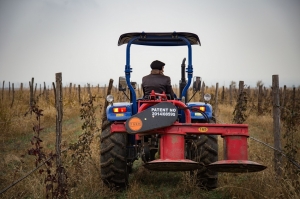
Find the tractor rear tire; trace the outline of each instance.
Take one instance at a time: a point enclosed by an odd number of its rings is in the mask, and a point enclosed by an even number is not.
[[[100,153],[101,177],[105,184],[106,184],[111,188],[118,189],[122,189],[127,187],[128,183],[128,175],[129,173],[127,163],[127,152],[126,148],[127,144],[127,133],[110,133],[110,126],[109,126],[101,132],[101,136]]]
[[[197,140],[192,142],[191,149],[191,155],[192,160],[201,163],[205,165],[205,166],[217,161],[218,161],[218,136],[216,135],[199,135],[201,136]],[[218,177],[218,173],[207,169],[208,168],[204,167],[201,169],[190,172],[195,175],[196,175],[197,179],[197,182],[200,187],[205,189],[210,190],[217,188]],[[211,120],[210,119],[210,123],[215,123],[215,121]]]

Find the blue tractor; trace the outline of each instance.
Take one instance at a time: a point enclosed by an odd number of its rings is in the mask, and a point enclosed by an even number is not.
[[[192,45],[201,45],[199,38],[196,34],[185,32],[170,32],[148,33],[142,32],[140,33],[127,33],[120,36],[118,45],[127,44],[126,54],[125,77],[119,77],[119,90],[125,94],[130,102],[114,102],[111,95],[107,96],[107,100],[110,104],[106,110],[107,120],[111,123],[101,132],[101,142],[100,146],[101,154],[100,160],[101,166],[101,178],[109,187],[122,188],[128,186],[128,176],[132,169],[133,162],[141,158],[146,168],[155,171],[186,171],[195,172],[199,186],[209,190],[217,187],[218,171],[227,172],[249,172],[263,170],[264,166],[247,160],[247,151],[248,126],[243,124],[238,125],[231,124],[223,125],[215,123],[212,106],[206,102],[210,100],[210,94],[205,95],[205,102],[189,102],[188,91],[191,85],[194,91],[193,95],[201,89],[201,77],[193,77],[192,52]],[[153,92],[149,95],[138,99],[135,90],[135,83],[131,82],[130,49],[132,44],[151,46],[187,46],[188,51],[187,68],[184,59],[181,64],[181,79],[179,85],[179,96],[172,100],[164,93],[157,93]],[[222,136],[226,143],[224,152],[225,160],[218,161],[218,146],[217,142],[218,134]],[[129,89],[130,96],[126,95],[125,89]],[[227,143],[235,143],[229,145]]]

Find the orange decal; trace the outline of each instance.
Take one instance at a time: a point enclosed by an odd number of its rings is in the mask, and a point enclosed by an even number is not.
[[[141,129],[143,124],[142,123],[142,122],[139,118],[135,117],[134,117],[130,119],[128,123],[129,128],[134,131],[137,131]]]
[[[208,128],[206,127],[199,127],[198,130],[200,132],[207,132],[208,130]]]

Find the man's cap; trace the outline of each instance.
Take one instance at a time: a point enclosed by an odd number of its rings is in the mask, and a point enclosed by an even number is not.
[[[152,62],[150,66],[153,70],[154,69],[162,70],[162,67],[166,64],[158,60],[156,60]]]

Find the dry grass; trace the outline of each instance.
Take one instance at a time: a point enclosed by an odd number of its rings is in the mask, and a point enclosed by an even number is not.
[[[27,150],[33,147],[30,142],[31,138],[34,136],[33,125],[37,123],[35,115],[30,113],[25,116],[24,115],[29,109],[29,93],[24,91],[24,92],[19,100],[15,101],[14,106],[10,109],[10,100],[7,99],[1,102],[1,119],[0,123],[1,133],[0,138],[1,143],[0,147],[2,160],[0,164],[0,184],[1,190],[30,171],[35,168],[35,157],[27,155]],[[55,142],[56,136],[55,132],[56,114],[56,110],[54,104],[54,97],[53,93],[48,102],[42,96],[38,101],[38,105],[43,111],[44,116],[41,117],[41,125],[44,129],[41,133],[40,138],[43,140],[42,145],[44,148],[46,153],[55,152]],[[62,148],[66,148],[70,142],[76,142],[78,135],[80,135],[82,131],[81,126],[82,123],[79,116],[80,104],[73,98],[64,100],[63,133]],[[43,182],[44,177],[36,172],[12,188],[2,195],[5,198],[21,198],[27,196],[31,198],[45,198],[45,185]],[[68,158],[65,159],[65,164],[69,166],[70,164]],[[82,96],[83,100],[87,99],[87,93]],[[102,99],[98,97],[97,101],[102,104]],[[90,176],[95,178],[95,174]],[[85,177],[89,175],[81,175]],[[99,118],[100,111],[98,115]]]
[[[273,168],[273,150],[249,138],[248,145],[249,160],[257,162],[269,167],[262,172],[241,174],[223,173],[219,173],[219,186],[216,190],[209,192],[199,189],[196,185],[194,176],[190,176],[188,172],[150,172],[143,167],[141,161],[136,161],[134,165],[133,174],[130,175],[130,186],[126,191],[118,192],[108,189],[102,182],[100,178],[99,133],[97,133],[91,146],[92,156],[87,161],[76,167],[72,165],[70,157],[71,152],[67,153],[63,160],[68,173],[68,189],[71,198],[192,198],[212,198],[216,199],[220,198],[287,198],[294,199],[298,198],[299,191],[300,175],[295,173],[293,178],[284,171],[282,178],[276,178]],[[31,147],[30,140],[33,135],[32,126],[36,122],[35,117],[29,115],[25,117],[23,115],[28,109],[28,95],[24,92],[23,99],[16,100],[13,108],[9,108],[10,100],[1,101],[0,122],[1,132],[0,139],[1,143],[0,147],[2,160],[0,164],[0,189],[2,189],[34,168],[34,157],[27,155],[21,158],[27,151]],[[67,97],[67,94],[64,101],[63,142],[65,148],[70,143],[75,142],[77,138],[82,132],[81,126],[82,122],[79,117],[79,112],[80,106],[77,101],[77,96]],[[45,186],[42,176],[36,172],[0,196],[2,198],[45,198]],[[50,104],[41,98],[38,104],[40,108],[44,109],[44,115],[41,122],[43,128],[45,127],[41,134],[42,144],[47,152],[54,151],[55,135],[55,121],[56,111],[54,107],[54,103],[53,96],[50,96]],[[251,136],[271,145],[273,144],[273,139],[272,118],[270,114],[257,117],[256,114],[251,114],[245,123],[249,123],[249,132]],[[219,110],[217,116],[217,123],[232,123],[233,114],[233,107],[226,104],[219,104]],[[223,159],[222,154],[222,138],[219,138],[220,159]],[[103,99],[99,97],[94,105],[98,105],[103,103]],[[100,108],[96,110],[97,118],[101,118]],[[300,133],[294,138],[300,142]],[[298,152],[296,160],[300,160],[300,155]],[[86,101],[87,95],[81,97]]]

